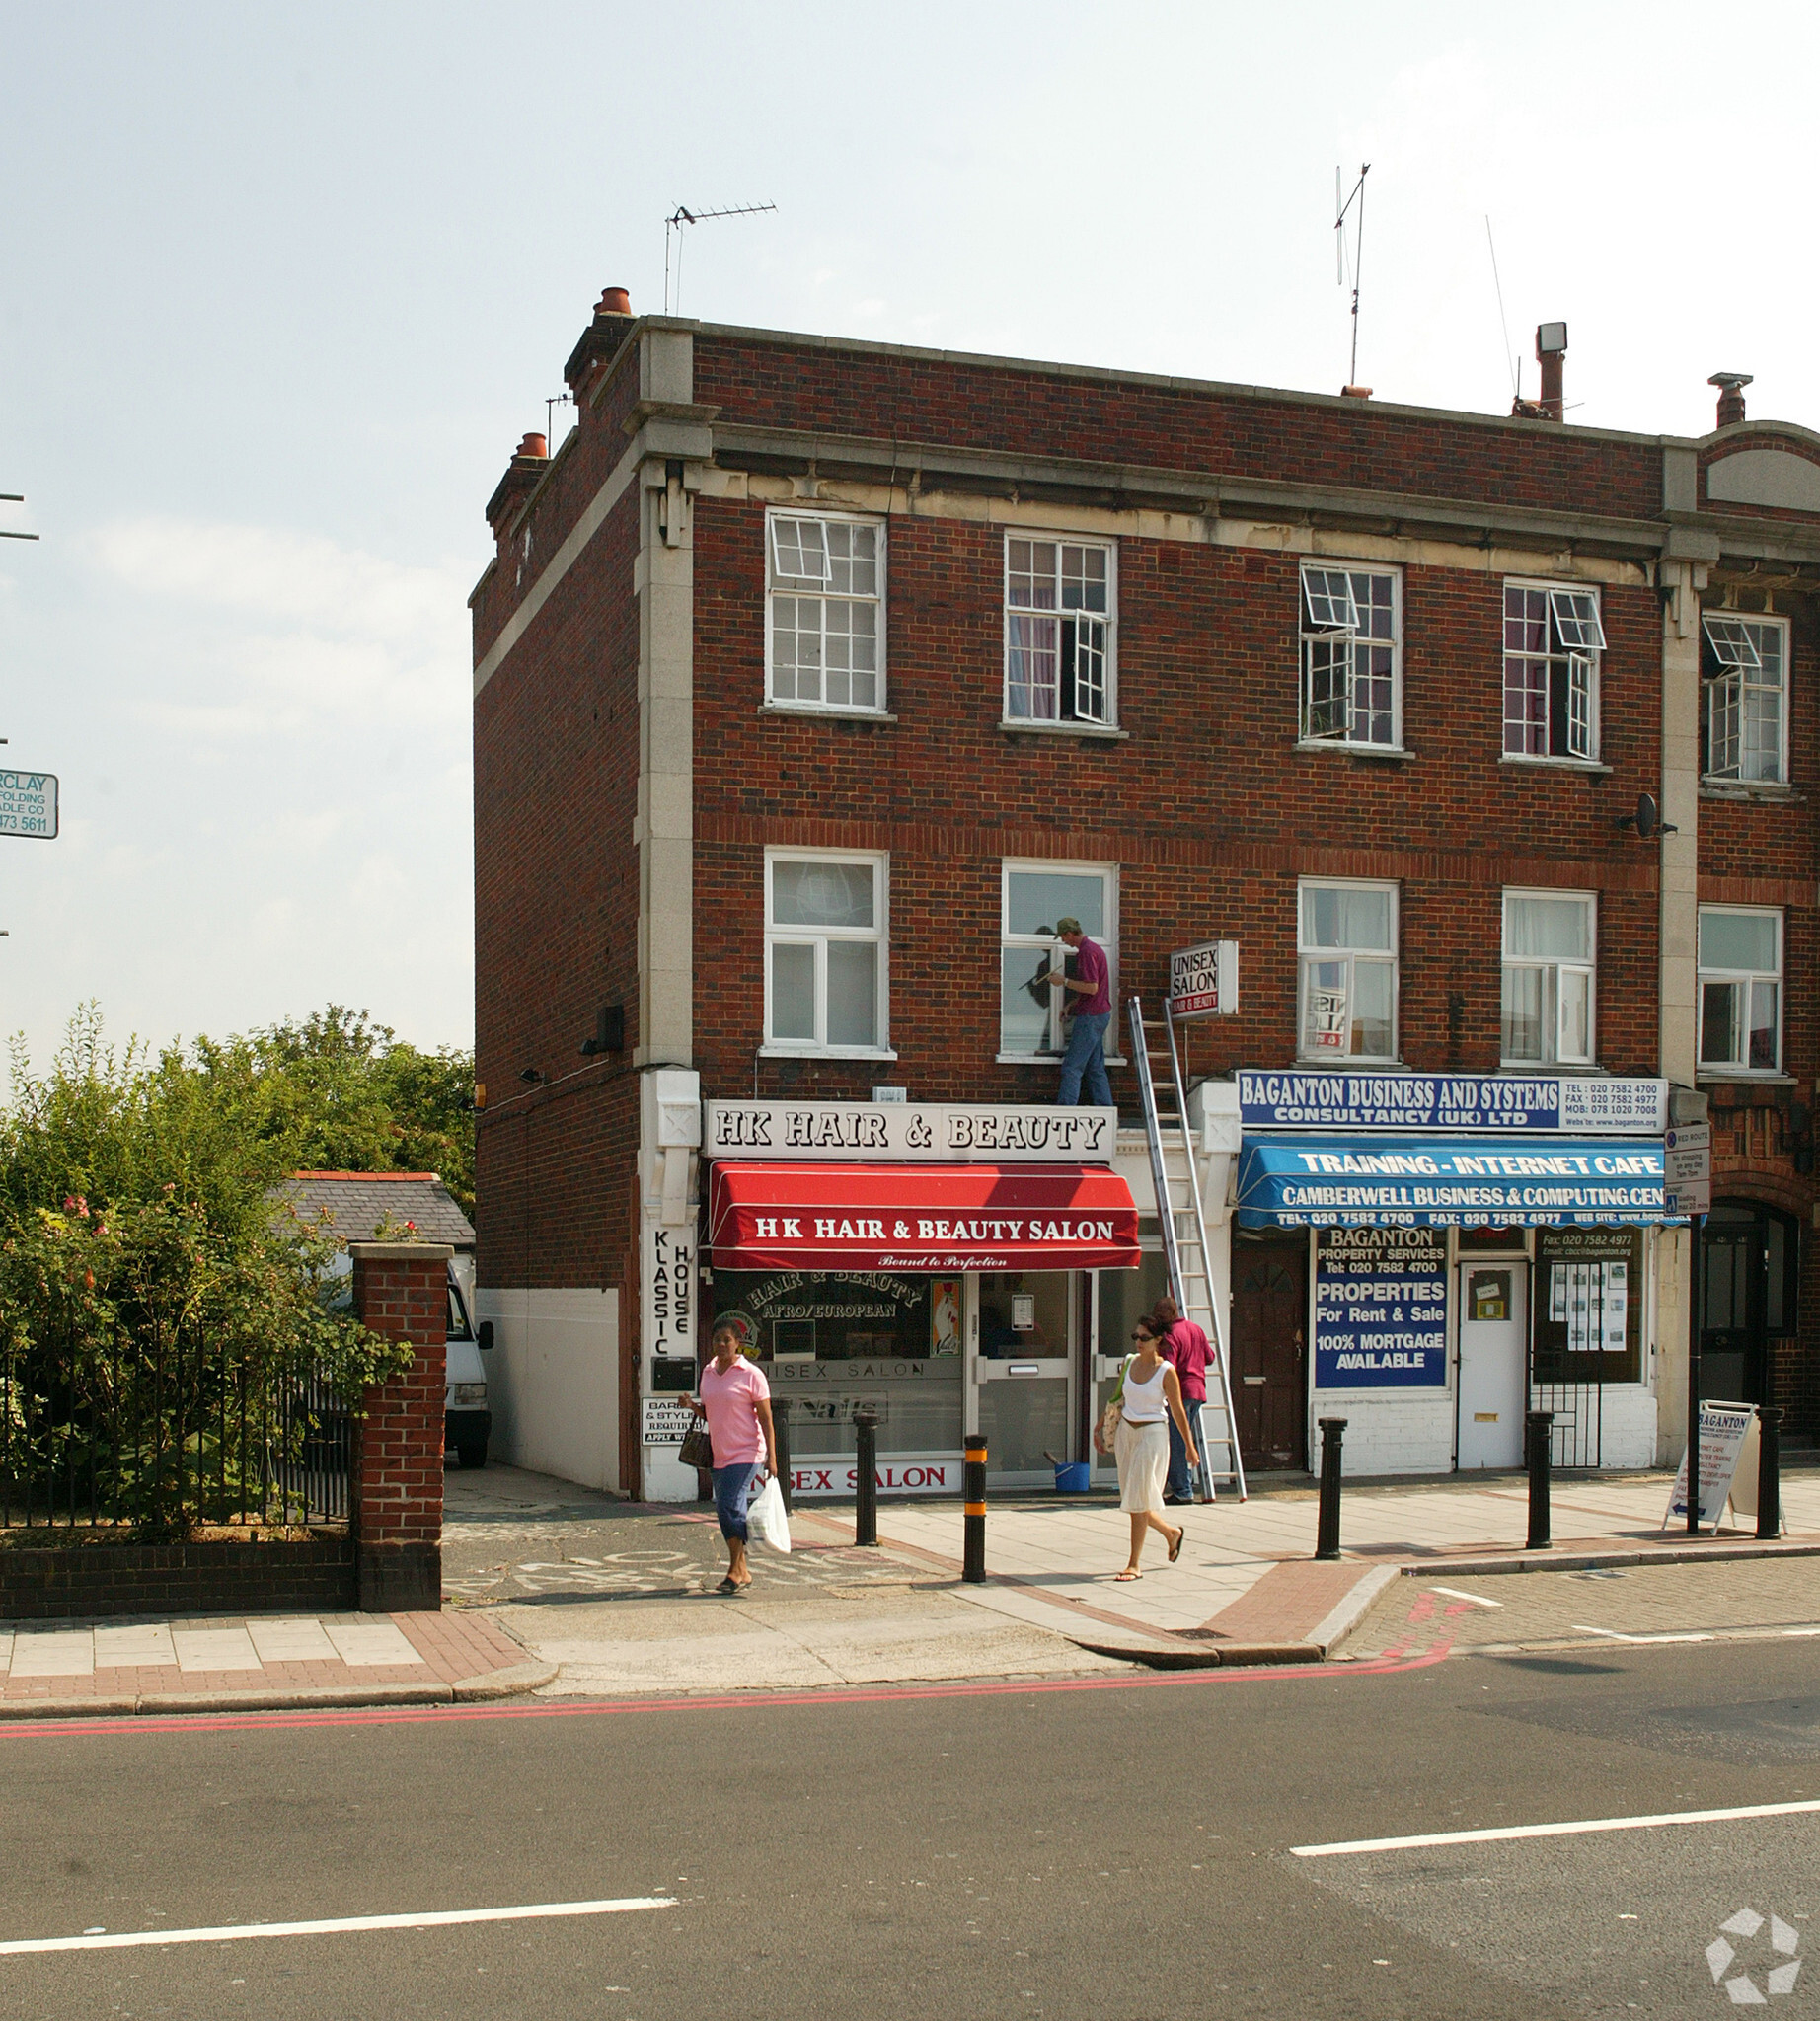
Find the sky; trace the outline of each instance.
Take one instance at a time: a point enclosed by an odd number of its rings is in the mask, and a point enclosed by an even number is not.
[[[696,225],[682,255],[680,313],[720,321],[1333,392],[1349,376],[1350,292],[1335,281],[1334,182],[1368,164],[1356,375],[1384,400],[1506,412],[1518,356],[1531,394],[1535,324],[1566,319],[1569,422],[1693,436],[1713,425],[1712,371],[1752,371],[1751,412],[1820,427],[1810,340],[1820,277],[1807,254],[1816,15],[1796,6],[1530,5],[1514,13],[1441,5],[1025,4],[574,6],[77,4],[0,4],[0,526],[41,536],[0,544],[0,762],[59,775],[63,825],[55,842],[0,838],[0,1020],[42,1068],[78,1004],[156,1044],[301,1017],[332,1002],[365,1010],[420,1046],[473,1040],[469,593],[491,552],[482,508],[522,432],[541,428],[565,359],[604,284],[662,308],[666,214],[770,201],[776,213]]]

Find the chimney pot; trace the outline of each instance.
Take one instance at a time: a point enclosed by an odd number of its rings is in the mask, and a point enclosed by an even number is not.
[[[1368,386],[1348,384],[1341,387],[1341,396],[1364,400],[1372,398],[1373,389]]]
[[[625,287],[610,286],[604,289],[595,311],[595,315],[631,316],[631,309],[629,292]]]
[[[520,458],[537,459],[548,459],[548,444],[546,435],[538,432],[527,432],[523,437],[515,455]]]
[[[1707,383],[1719,390],[1716,424],[1720,428],[1741,423],[1746,419],[1746,406],[1742,389],[1753,382],[1753,374],[1721,371],[1710,376]]]
[[[1568,347],[1566,322],[1556,321],[1539,325],[1536,334],[1536,353],[1541,375],[1540,399],[1537,404],[1544,418],[1559,421],[1564,418],[1563,370],[1562,360]]]

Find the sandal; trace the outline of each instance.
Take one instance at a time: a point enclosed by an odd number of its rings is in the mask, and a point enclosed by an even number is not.
[[[737,1594],[745,1590],[745,1586],[750,1584],[749,1580],[743,1584],[732,1579],[730,1575],[723,1578],[716,1590],[719,1594],[727,1595]]]
[[[1169,1546],[1168,1555],[1169,1562],[1174,1563],[1178,1559],[1185,1537],[1185,1527],[1178,1527],[1174,1542]]]
[[[1127,1568],[1115,1574],[1115,1583],[1125,1583],[1140,1579],[1144,1575],[1138,1570]]]

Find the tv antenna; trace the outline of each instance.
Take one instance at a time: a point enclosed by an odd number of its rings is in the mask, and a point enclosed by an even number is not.
[[[694,211],[681,204],[665,220],[665,260],[664,314],[672,314],[671,285],[671,238],[675,235],[675,309],[679,314],[683,233],[686,226],[717,219],[774,212],[779,208],[773,201],[767,203]]]
[[[1341,200],[1341,170],[1335,166],[1335,219],[1337,282],[1344,286],[1347,276],[1345,227],[1348,214],[1356,208],[1351,265],[1352,292],[1351,303],[1352,335],[1348,385],[1357,384],[1358,326],[1365,182],[1371,165],[1361,164],[1358,178],[1350,194]]]
[[[1501,343],[1512,372],[1513,400],[1520,400],[1521,357],[1510,344],[1508,320],[1501,292],[1501,283],[1490,217],[1486,213],[1485,223],[1499,316]]]

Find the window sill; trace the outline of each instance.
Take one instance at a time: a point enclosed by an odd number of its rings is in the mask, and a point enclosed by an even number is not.
[[[1557,770],[1597,777],[1609,776],[1615,768],[1602,762],[1569,757],[1544,756],[1519,753],[1503,753],[1500,758],[1500,764],[1520,768]]]
[[[755,711],[761,715],[770,715],[889,724],[896,724],[897,715],[881,710],[845,709],[824,705],[785,703],[766,701]]]
[[[1060,1054],[1045,1055],[1007,1054],[1001,1053],[995,1056],[995,1064],[1029,1067],[1044,1067],[1059,1070],[1064,1057]],[[1108,1054],[1103,1057],[1106,1067],[1122,1067],[1129,1063],[1123,1055]]]
[[[1697,1070],[1696,1082],[1700,1085],[1799,1085],[1798,1078],[1782,1071],[1773,1071],[1702,1067]]]
[[[1502,1075],[1535,1078],[1609,1078],[1613,1070],[1597,1064],[1500,1060],[1497,1072]]]
[[[894,1050],[858,1047],[805,1048],[768,1045],[759,1048],[759,1058],[769,1059],[808,1061],[837,1060],[895,1062],[899,1057]]]
[[[1116,726],[1088,723],[1027,718],[1002,718],[999,724],[1000,731],[1010,734],[1031,733],[1044,736],[1058,736],[1109,741],[1127,741],[1132,733]]]
[[[1418,755],[1404,747],[1381,746],[1328,739],[1315,739],[1303,738],[1294,743],[1293,749],[1299,752],[1318,752],[1332,753],[1361,758],[1397,761],[1408,761]]]
[[[1399,1058],[1378,1058],[1348,1054],[1336,1059],[1329,1055],[1316,1056],[1296,1056],[1295,1068],[1309,1070],[1349,1071],[1354,1068],[1369,1069],[1378,1072],[1410,1073],[1414,1071]]]
[[[1746,782],[1702,776],[1699,791],[1701,798],[1707,799],[1770,803],[1791,803],[1803,801],[1807,796],[1792,785],[1782,782]]]

